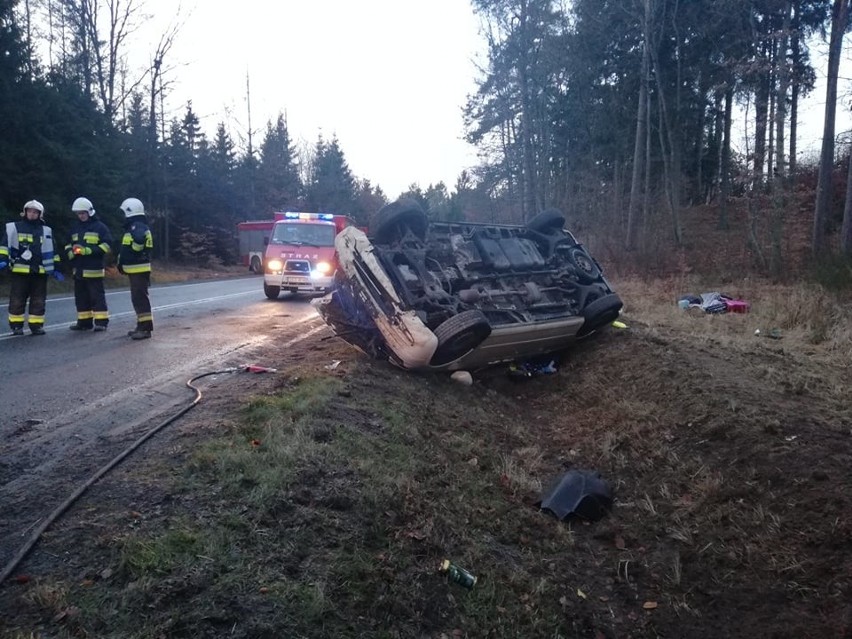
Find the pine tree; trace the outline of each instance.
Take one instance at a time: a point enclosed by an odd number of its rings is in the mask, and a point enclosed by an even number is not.
[[[279,113],[275,125],[268,121],[265,136],[260,149],[260,160],[257,183],[259,208],[266,212],[278,211],[296,207],[302,191],[295,151],[291,144],[289,134],[284,116]]]
[[[358,214],[355,180],[349,168],[336,136],[329,142],[325,142],[320,134],[315,148],[314,163],[311,173],[311,180],[307,190],[307,205],[310,210],[314,211],[348,215]]]

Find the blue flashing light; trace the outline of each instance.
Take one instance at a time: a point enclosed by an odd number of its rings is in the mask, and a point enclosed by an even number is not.
[[[333,222],[334,220],[334,215],[327,213],[287,212],[286,212],[284,214],[284,218],[288,220],[315,221],[317,220]]]

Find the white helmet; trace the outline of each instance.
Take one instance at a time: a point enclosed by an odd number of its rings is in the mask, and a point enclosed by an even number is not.
[[[44,206],[39,201],[35,200],[30,200],[24,204],[21,214],[22,217],[25,216],[27,209],[36,209],[39,213],[39,219],[43,219],[44,210]]]
[[[120,207],[124,213],[126,218],[145,215],[145,212],[143,204],[138,198],[127,198],[122,203]]]
[[[90,216],[95,215],[95,210],[92,203],[88,198],[82,197],[78,197],[73,203],[71,208],[72,212],[84,211],[88,212]]]

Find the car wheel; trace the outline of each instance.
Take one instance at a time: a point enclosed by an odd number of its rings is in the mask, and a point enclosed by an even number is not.
[[[527,228],[533,231],[545,234],[550,234],[558,230],[563,230],[565,223],[565,217],[558,209],[548,209],[539,213],[527,222]]]
[[[253,256],[251,259],[249,270],[254,273],[260,273],[262,268],[261,262],[259,256]]]
[[[568,253],[568,259],[577,272],[580,281],[584,283],[591,283],[596,281],[601,277],[601,272],[594,260],[580,247],[574,247]]]
[[[484,314],[477,310],[468,310],[460,313],[449,318],[434,329],[434,333],[438,339],[438,344],[435,352],[430,363],[437,366],[449,363],[467,354],[484,341],[491,334],[491,326]]]
[[[264,293],[268,299],[273,300],[278,299],[280,292],[280,287],[276,286],[270,286],[264,283]]]
[[[404,236],[407,230],[411,231],[419,240],[425,239],[428,222],[426,215],[421,206],[414,199],[404,198],[384,206],[379,210],[373,223],[373,230],[372,237],[379,243],[389,243]]]
[[[616,320],[623,305],[622,301],[618,295],[613,293],[605,295],[592,301],[583,309],[581,314],[584,318],[584,323],[578,332],[578,336],[585,336],[604,326],[609,324]]]

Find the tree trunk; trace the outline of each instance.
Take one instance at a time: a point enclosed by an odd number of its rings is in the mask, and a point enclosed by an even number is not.
[[[812,239],[812,252],[818,258],[825,248],[826,223],[829,216],[832,171],[834,163],[834,144],[838,78],[843,36],[848,23],[849,0],[833,0],[827,79],[826,102],[823,136],[819,170]]]
[[[730,166],[733,90],[732,86],[727,87],[725,94],[724,130],[723,139],[721,165],[720,188],[720,207],[719,228],[725,230],[729,228],[727,207],[730,190]]]
[[[776,65],[778,82],[775,112],[776,139],[775,146],[775,176],[774,185],[783,187],[783,179],[786,174],[785,165],[785,144],[784,140],[785,132],[787,96],[790,77],[787,56],[788,36],[790,28],[790,22],[791,0],[787,0],[784,10],[782,33],[776,54]]]
[[[797,169],[797,129],[798,103],[800,91],[800,84],[797,71],[801,63],[799,24],[799,3],[793,3],[793,16],[790,47],[791,51],[791,67],[794,71],[791,87],[790,118],[790,134],[788,163],[789,167],[788,176],[795,176]]]
[[[852,155],[850,155],[848,163],[846,194],[843,218],[841,229],[840,246],[842,255],[848,258],[852,258]]]
[[[769,103],[769,73],[759,73],[759,83],[755,91],[755,129],[754,146],[753,177],[752,186],[753,190],[758,191],[763,183],[766,151],[766,145],[767,123]]]
[[[648,26],[650,18],[650,0],[644,0],[645,7],[644,32],[644,39],[641,72],[639,99],[637,110],[637,124],[634,149],[630,198],[628,212],[626,246],[627,250],[634,250],[637,245],[638,230],[641,226],[639,216],[640,207],[641,183],[644,171],[643,161],[645,156],[643,146],[646,142],[646,129],[648,125],[648,112],[647,108],[648,98],[649,68],[649,39]]]

